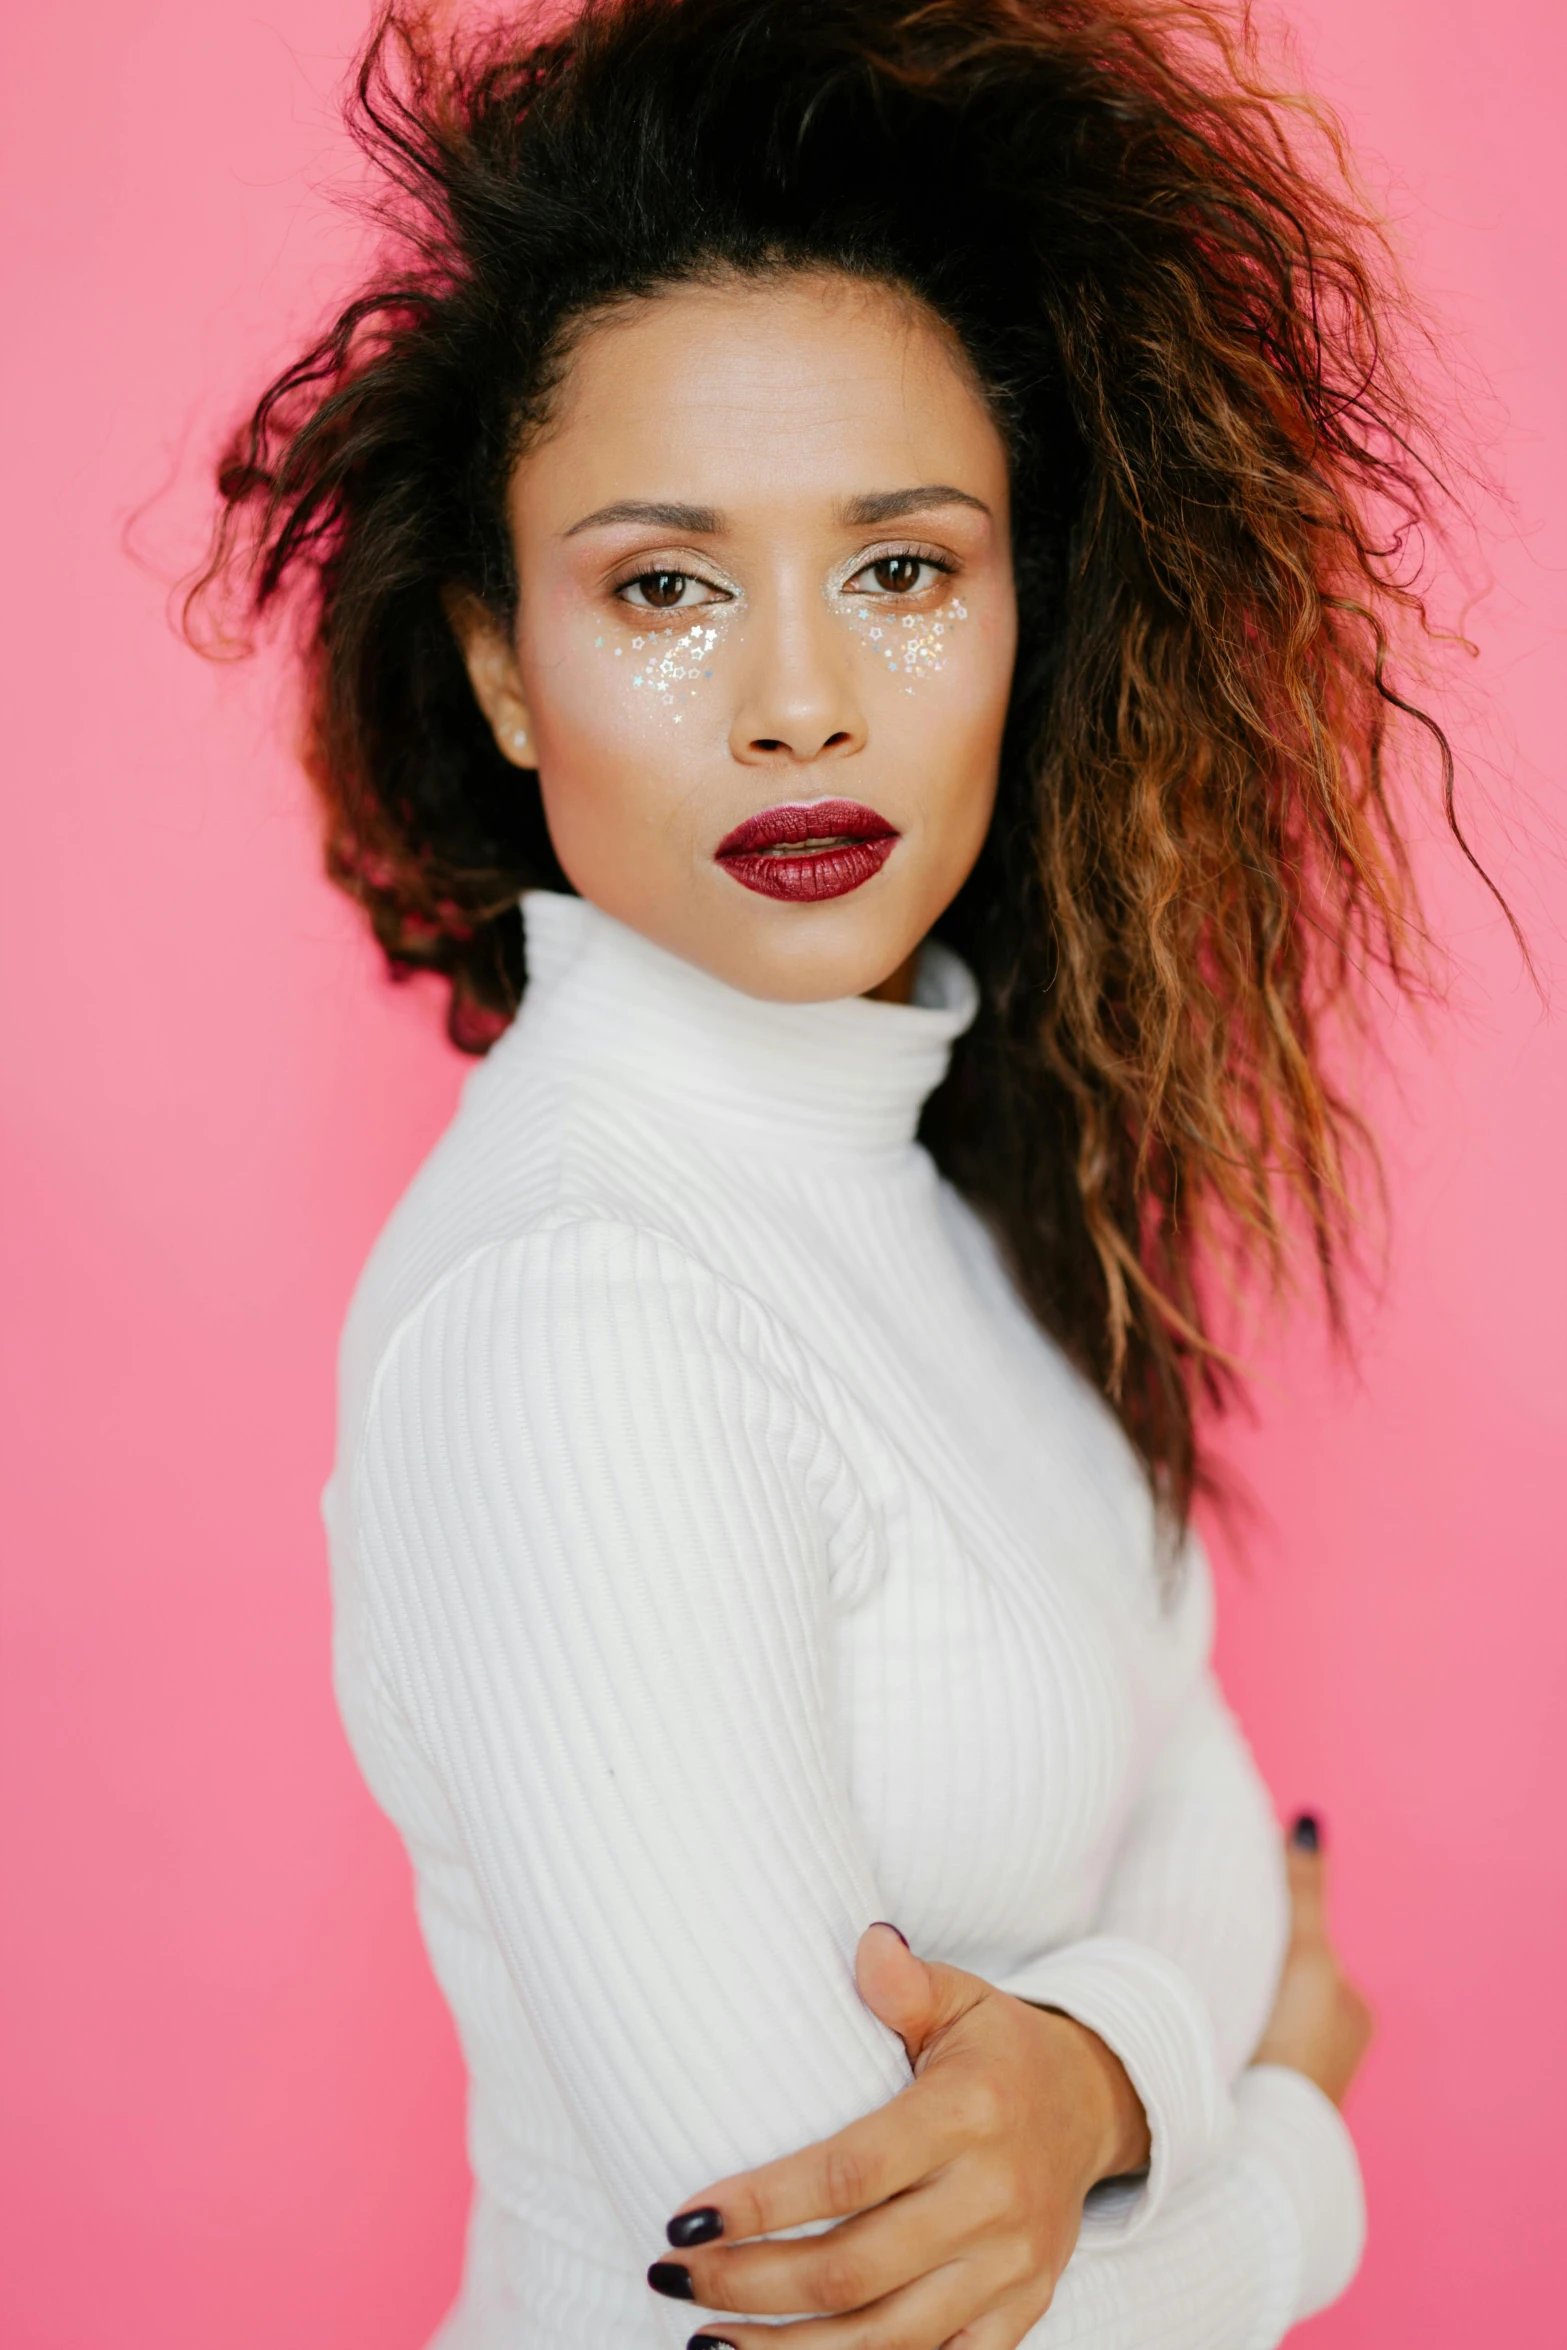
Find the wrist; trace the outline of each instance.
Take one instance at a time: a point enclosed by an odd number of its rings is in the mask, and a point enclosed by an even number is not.
[[[1106,2179],[1135,2173],[1146,2168],[1151,2156],[1151,2138],[1143,2102],[1119,2058],[1095,2031],[1061,2010],[1040,2006],[1037,2011],[1068,2031],[1080,2083],[1080,2107],[1084,2128],[1083,2144],[1084,2192]]]

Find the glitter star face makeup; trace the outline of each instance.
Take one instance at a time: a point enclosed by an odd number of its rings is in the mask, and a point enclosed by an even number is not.
[[[913,693],[915,681],[936,675],[945,667],[954,628],[969,616],[960,598],[953,597],[940,616],[903,614],[894,621],[892,614],[877,623],[857,616],[853,624],[868,643],[878,649],[888,671],[904,683],[904,691]]]
[[[616,640],[599,633],[595,646],[628,667],[630,688],[645,696],[646,704],[677,725],[683,722],[684,708],[713,677],[713,658],[729,633],[737,607],[735,599],[700,605],[696,619],[676,635],[667,623],[661,629],[650,624],[644,632]]]
[[[968,608],[943,562],[915,549],[905,549],[841,567],[824,589],[829,605],[909,695],[920,682],[940,674],[953,651],[955,631],[969,617]]]

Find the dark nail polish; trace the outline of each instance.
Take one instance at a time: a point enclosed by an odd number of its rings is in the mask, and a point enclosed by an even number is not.
[[[698,2246],[716,2239],[723,2234],[723,2219],[716,2207],[701,2207],[679,2214],[667,2223],[666,2236],[672,2246],[683,2249]]]
[[[734,2350],[734,2345],[724,2338],[703,2332],[694,2335],[688,2339],[687,2350]]]
[[[681,2262],[657,2261],[647,2270],[647,2283],[656,2292],[665,2297],[688,2301],[695,2300],[695,2291],[689,2269]]]
[[[872,1923],[886,1926],[897,1935],[898,1939],[904,1944],[905,1948],[911,1948],[907,1936],[903,1934],[902,1930],[889,1920],[877,1920]]]
[[[1321,1851],[1323,1840],[1320,1822],[1314,1814],[1305,1811],[1296,1817],[1291,1826],[1290,1840],[1295,1849],[1307,1853],[1316,1853]]]

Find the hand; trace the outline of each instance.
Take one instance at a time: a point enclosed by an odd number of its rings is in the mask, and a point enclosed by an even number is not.
[[[794,2350],[1011,2350],[1044,2313],[1077,2239],[1085,2194],[1099,2179],[1139,2168],[1149,2157],[1144,2111],[1119,2062],[1096,2036],[1064,2015],[1031,2007],[961,1970],[916,1959],[893,1928],[878,1924],[862,1935],[855,1964],[861,1997],[903,2039],[917,2078],[888,2104],[816,2146],[717,2184],[694,2198],[669,2231],[680,2254],[649,2271],[655,2289],[714,2308],[762,2313],[833,2312],[787,2329]],[[698,2337],[744,2350],[777,2350],[779,2329],[723,2321],[722,2332]],[[753,2242],[776,2231],[829,2218],[842,2224],[804,2240]]]
[[[1317,1823],[1305,1814],[1292,1830],[1286,1849],[1292,1906],[1292,1933],[1274,2009],[1253,2061],[1288,2066],[1305,2074],[1339,2105],[1373,2037],[1374,2019],[1364,1998],[1343,1973],[1327,1933],[1325,1869]]]

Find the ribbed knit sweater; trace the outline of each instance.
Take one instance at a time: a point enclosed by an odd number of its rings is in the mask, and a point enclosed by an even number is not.
[[[858,2000],[852,1954],[867,1923],[892,1918],[917,1950],[1080,2018],[1117,2051],[1147,2107],[1154,2153],[1145,2185],[1100,2189],[1034,2350],[1263,2350],[1348,2281],[1363,2232],[1357,2165],[1339,2116],[1300,2075],[1245,2064],[1272,2003],[1287,1918],[1276,1827],[1257,1773],[1209,1674],[1210,1582],[1194,1545],[1173,1598],[1160,1586],[1147,1486],[1110,1412],[1022,1309],[987,1235],[914,1140],[917,1119],[975,1005],[970,974],[929,946],[914,1004],[759,1002],[688,966],[577,898],[529,893],[526,999],[373,1252],[344,1334],[339,1461],[328,1489],[340,1701],[362,1768],[411,1852],[422,1928],[468,2060],[475,2199],[465,2278],[441,2350],[674,2350],[698,2314],[657,2300],[643,2282],[675,2207],[721,2176],[806,2145],[891,2098],[910,2078],[903,2047]]]

